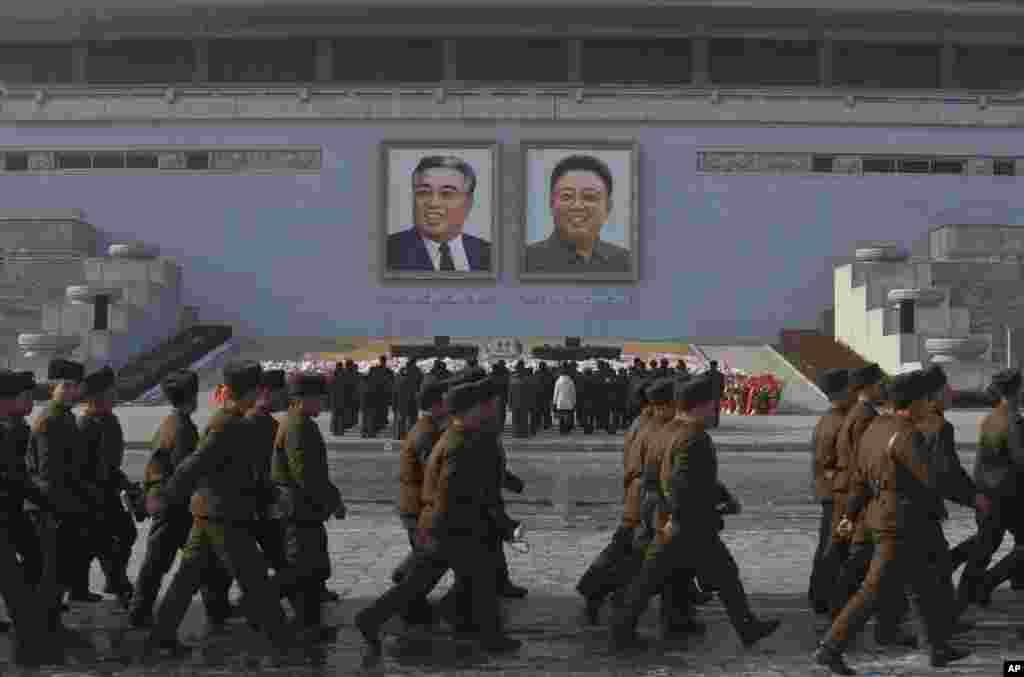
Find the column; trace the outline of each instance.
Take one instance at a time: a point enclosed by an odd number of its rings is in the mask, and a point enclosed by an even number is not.
[[[956,45],[947,41],[942,46],[940,53],[940,79],[939,86],[943,89],[955,89],[959,87],[959,83],[956,80],[955,66],[956,62]]]
[[[819,85],[824,88],[829,88],[833,87],[832,67],[833,61],[833,41],[831,37],[824,37],[819,44]]]
[[[87,66],[88,58],[88,43],[84,41],[76,41],[72,46],[72,82],[75,84],[85,84],[88,80]]]
[[[447,39],[443,41],[443,81],[450,82],[457,80],[456,53],[456,41],[453,39]]]
[[[899,334],[915,334],[915,302],[910,300],[899,301],[898,307],[899,311]]]
[[[692,65],[693,85],[699,87],[708,85],[710,80],[709,75],[710,64],[709,53],[709,47],[710,41],[708,37],[701,36],[693,39],[692,44]]]
[[[319,39],[315,41],[315,75],[314,79],[318,82],[330,82],[334,80],[334,50],[335,44],[333,40],[329,39]]]
[[[583,78],[583,66],[582,61],[583,41],[579,39],[574,39],[569,41],[568,45],[569,49],[569,61],[568,78],[569,82],[575,83],[582,82]]]

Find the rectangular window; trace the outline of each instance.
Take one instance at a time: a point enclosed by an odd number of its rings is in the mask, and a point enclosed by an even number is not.
[[[28,171],[28,154],[19,152],[10,152],[5,154],[5,171]]]
[[[863,173],[891,173],[895,171],[895,160],[890,158],[864,157],[862,160],[862,169]]]
[[[209,81],[230,83],[239,82],[312,82],[315,77],[315,41],[311,39],[278,39],[274,40],[238,39],[220,39],[209,42]]]
[[[709,73],[711,83],[733,85],[796,85],[813,86],[817,84],[819,76],[819,44],[813,41],[793,41],[737,38],[733,39],[711,39],[709,47]]]
[[[16,84],[50,84],[71,83],[73,74],[73,63],[72,48],[70,44],[58,45],[0,45],[0,81]]]
[[[632,83],[655,84],[683,84],[692,81],[691,51],[692,47],[691,41],[684,39],[623,40],[607,39],[596,39],[582,41],[581,69],[583,81],[587,84],[625,84]]]
[[[495,83],[564,82],[568,81],[569,65],[568,42],[563,40],[520,39],[499,38],[495,39],[467,39],[456,41],[456,78],[461,81]]]
[[[899,173],[910,174],[927,174],[931,172],[931,161],[927,159],[911,158],[906,159],[900,159],[898,162],[898,169]]]
[[[93,168],[98,169],[123,169],[125,166],[125,154],[120,152],[98,152],[93,155]]]
[[[1024,47],[1018,46],[959,45],[956,50],[956,58],[954,68],[954,76],[957,87],[965,89],[996,90],[1018,90],[1024,88]]]
[[[157,153],[128,153],[126,161],[126,166],[130,169],[159,169],[159,164]]]
[[[340,82],[397,83],[440,82],[443,78],[443,43],[439,40],[415,40],[384,38],[356,38],[334,40],[333,73],[334,80]]]
[[[91,162],[91,156],[89,153],[75,152],[67,152],[65,153],[57,153],[57,168],[64,170],[71,170],[90,169],[92,165]]]
[[[109,296],[105,295],[100,295],[96,297],[94,304],[94,317],[93,330],[100,331],[107,331],[109,328]]]
[[[1011,159],[996,159],[994,162],[993,173],[994,175],[1007,176],[1015,176],[1015,162]]]
[[[963,174],[965,169],[965,161],[952,159],[937,159],[932,164],[932,173],[937,174]]]
[[[143,83],[168,84],[190,82],[195,71],[194,45],[188,40],[125,40],[89,42],[86,71],[88,81],[94,83]]]
[[[813,156],[812,161],[812,171],[815,172],[831,173],[833,170],[834,156]]]
[[[208,170],[210,166],[210,155],[206,152],[190,152],[186,154],[186,168],[189,170]]]
[[[915,316],[914,307],[915,305],[913,301],[904,301],[899,304],[899,329],[901,334],[911,334],[915,333]]]
[[[875,88],[934,89],[939,87],[940,55],[941,46],[936,44],[907,44],[836,42],[833,59],[833,80],[837,85],[844,86]]]

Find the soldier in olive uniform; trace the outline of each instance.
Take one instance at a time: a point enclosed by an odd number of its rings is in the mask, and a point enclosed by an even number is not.
[[[254,443],[254,428],[243,418],[255,400],[263,372],[258,362],[232,362],[225,366],[224,375],[227,397],[223,408],[212,416],[195,451],[178,466],[170,480],[156,495],[148,499],[150,513],[184,502],[189,494],[193,524],[182,553],[181,563],[158,610],[155,624],[146,644],[147,652],[165,648],[180,650],[181,646],[176,637],[177,630],[212,559],[218,559],[240,583],[246,605],[246,616],[260,625],[278,651],[286,650],[283,611],[267,577],[267,564],[251,531],[252,515],[272,501],[272,489],[258,483],[257,460],[250,451]]]
[[[338,488],[330,481],[324,440],[315,419],[320,411],[321,399],[326,393],[324,379],[317,374],[299,374],[289,386],[290,404],[288,413],[277,434],[273,467],[273,481],[279,492],[279,513],[284,522],[286,569],[274,576],[274,585],[287,594],[306,639],[327,640],[333,638],[333,632],[323,626],[320,606],[324,572],[331,568],[326,547],[327,536],[324,522],[332,516],[344,519],[345,507]]]
[[[161,423],[152,440],[153,450],[143,474],[143,490],[147,499],[156,497],[181,463],[195,451],[199,439],[198,431],[191,417],[197,406],[198,378],[194,372],[176,371],[166,376],[161,383],[161,390],[174,409]],[[151,514],[152,520],[149,531],[145,556],[139,570],[129,616],[133,627],[146,627],[152,624],[152,610],[164,575],[170,570],[178,550],[185,544],[192,526],[192,518],[184,501],[177,504],[169,504],[159,511]]]
[[[931,382],[929,386],[931,412],[916,424],[924,436],[928,453],[925,461],[928,466],[928,485],[935,493],[935,504],[929,512],[930,521],[928,525],[931,537],[930,570],[936,578],[936,584],[943,587],[943,599],[954,600],[956,596],[951,579],[953,569],[949,544],[942,529],[942,524],[949,516],[943,500],[949,500],[976,510],[980,514],[986,513],[991,507],[989,500],[979,492],[961,464],[956,452],[953,426],[944,418],[943,413],[952,394],[947,384],[946,376],[940,365],[932,365],[924,372]],[[953,623],[953,633],[958,634],[972,628],[970,624],[956,621],[962,609],[952,608],[947,611]]]
[[[72,409],[79,396],[84,369],[80,363],[58,359],[51,361],[47,375],[51,383],[51,398],[46,407],[33,421],[26,461],[31,478],[35,485],[58,510],[60,517],[59,525],[54,526],[49,514],[38,511],[38,506],[30,502],[28,506],[38,531],[44,555],[43,587],[48,590],[55,587],[55,599],[44,600],[49,612],[48,622],[52,631],[58,631],[60,624],[61,598],[65,590],[71,590],[74,601],[97,601],[100,597],[88,592],[89,544],[96,529],[95,516],[102,505],[102,497],[96,487],[88,483],[82,474],[83,453],[79,432]]]
[[[424,476],[423,503],[416,535],[417,557],[407,576],[355,617],[355,623],[367,644],[366,662],[376,661],[381,655],[380,629],[389,618],[422,598],[449,567],[468,589],[466,597],[473,610],[468,621],[477,630],[482,649],[491,652],[515,650],[522,644],[503,635],[495,584],[493,559],[485,541],[495,527],[503,533],[505,540],[511,540],[518,525],[500,510],[492,490],[500,481],[500,459],[483,452],[485,446],[479,443],[486,420],[496,418],[500,385],[488,380],[458,385],[447,393],[446,401],[452,420],[432,451]]]
[[[12,645],[14,665],[30,667],[63,662],[60,643],[51,641],[47,634],[45,602],[39,598],[33,581],[29,577],[37,574],[27,566],[20,566],[15,556],[27,546],[22,543],[25,522],[24,503],[27,498],[40,510],[52,513],[55,505],[30,481],[24,458],[27,437],[22,430],[27,401],[30,409],[32,403],[31,396],[26,397],[26,386],[31,383],[34,389],[34,380],[5,370],[0,373],[0,593],[14,626],[15,635]]]
[[[819,419],[812,437],[813,461],[812,475],[815,495],[822,507],[822,514],[819,522],[818,543],[814,556],[808,594],[809,603],[816,613],[823,614],[829,612],[832,590],[838,570],[827,571],[823,565],[831,540],[834,507],[833,500],[833,486],[836,470],[838,436],[851,404],[848,387],[849,373],[841,369],[830,369],[822,373],[817,384],[831,402],[831,409]]]
[[[113,410],[116,399],[116,377],[111,368],[107,367],[85,377],[81,396],[85,408],[77,421],[86,456],[95,469],[95,479],[105,496],[99,526],[103,536],[95,542],[95,556],[99,559],[106,581],[105,593],[117,595],[126,606],[134,592],[127,574],[127,568],[137,536],[133,515],[128,512],[120,499],[121,491],[134,492],[135,487],[122,470],[124,455],[124,438],[122,426]]]
[[[861,438],[855,477],[851,482],[847,510],[837,530],[842,537],[854,529],[850,518],[863,510],[869,540],[876,543],[869,570],[860,589],[835,620],[814,656],[816,662],[831,669],[836,674],[849,675],[856,674],[845,662],[843,653],[854,636],[859,633],[878,606],[886,603],[882,595],[902,595],[908,583],[914,590],[931,652],[931,666],[943,667],[970,654],[949,645],[950,625],[946,611],[952,607],[952,599],[943,599],[943,586],[937,586],[934,577],[919,574],[928,569],[927,511],[934,505],[934,493],[927,487],[928,467],[918,462],[923,457],[925,441],[915,424],[931,412],[927,399],[931,382],[921,371],[897,376],[888,388],[894,403],[894,413],[875,417]]]
[[[392,577],[394,583],[399,583],[409,571],[416,553],[415,537],[417,525],[422,508],[423,474],[431,452],[447,425],[447,412],[444,396],[448,388],[448,381],[439,381],[428,375],[418,396],[420,415],[400,446],[400,490],[398,508],[402,524],[407,532],[411,553],[397,568]],[[411,603],[404,613],[403,618],[407,625],[430,625],[433,620],[433,613],[424,593],[421,599]]]
[[[645,468],[645,486],[653,482],[660,487],[665,503],[660,496],[645,496],[642,518],[646,526],[657,532],[656,544],[639,573],[626,590],[623,603],[613,614],[610,637],[612,651],[619,651],[636,643],[636,623],[652,596],[677,579],[680,570],[696,570],[701,577],[714,583],[732,624],[745,646],[750,647],[776,630],[779,624],[778,620],[759,620],[752,614],[734,559],[721,539],[722,520],[718,508],[723,494],[717,478],[717,459],[713,443],[703,424],[713,405],[713,385],[709,377],[703,376],[682,384],[677,391],[678,414],[675,422],[663,431],[669,449],[656,466],[648,463]]]
[[[982,421],[980,427],[980,444],[974,467],[975,483],[990,501],[991,510],[979,515],[978,531],[958,586],[958,601],[961,608],[973,601],[987,606],[994,589],[1014,573],[1021,559],[1019,549],[1024,543],[1024,517],[1020,514],[1024,500],[1021,496],[1020,477],[1024,470],[1024,425],[1019,412],[1022,379],[1020,369],[1007,369],[993,376],[992,389],[1001,398],[993,409]],[[985,568],[998,548],[1004,531],[1008,531],[1014,536],[1015,548],[986,574]]]

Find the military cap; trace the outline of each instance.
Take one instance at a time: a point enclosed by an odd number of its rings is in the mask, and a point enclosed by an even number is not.
[[[286,387],[286,378],[284,370],[267,370],[262,373],[260,385],[265,388],[273,390],[282,389]]]
[[[291,397],[319,397],[327,394],[326,383],[325,379],[321,374],[315,373],[297,373],[295,377],[288,382],[288,392]]]
[[[36,381],[35,374],[30,371],[20,371],[16,373],[21,381],[21,386],[22,392],[29,391],[34,391],[36,387]]]
[[[448,391],[445,396],[445,400],[448,410],[453,413],[459,413],[466,412],[487,399],[485,389],[485,381],[477,381],[475,382],[465,382],[457,384]]]
[[[432,376],[427,376],[424,379],[417,396],[418,408],[423,411],[428,411],[436,404],[442,401],[450,386],[449,380],[442,380]]]
[[[223,379],[226,386],[238,396],[259,387],[261,382],[263,370],[259,362],[244,360],[235,360],[228,363],[223,369]]]
[[[877,363],[872,363],[863,367],[857,368],[850,370],[849,381],[849,386],[853,388],[859,388],[875,384],[883,380],[884,374]]]
[[[50,361],[48,368],[48,380],[53,381],[61,380],[81,382],[84,378],[85,372],[84,366],[78,362],[61,359],[55,359]]]
[[[937,364],[932,364],[923,371],[925,376],[928,380],[930,392],[935,392],[944,388],[948,382],[947,376],[941,366]]]
[[[994,390],[1002,397],[1007,397],[1017,393],[1021,389],[1022,379],[1021,371],[1018,369],[1005,369],[995,374],[992,378],[992,385]]]
[[[168,400],[174,405],[179,406],[187,402],[198,394],[198,377],[194,372],[182,370],[178,371],[174,371],[165,376],[161,383],[161,387],[162,391]]]
[[[713,382],[710,376],[706,374],[702,374],[682,383],[677,394],[678,400],[686,407],[692,407],[712,400],[714,396],[714,387]]]
[[[108,390],[114,386],[116,382],[115,374],[111,368],[108,366],[100,370],[92,373],[86,376],[83,381],[83,387],[81,395],[82,399],[89,399],[101,396]]]
[[[24,382],[20,375],[14,372],[7,370],[0,370],[0,398],[11,399],[18,397],[24,390],[23,386]]]
[[[675,394],[675,383],[674,379],[668,378],[659,378],[650,383],[647,387],[645,392],[648,401],[654,404],[666,404],[672,401]]]
[[[922,370],[896,375],[891,381],[887,389],[890,400],[896,402],[904,402],[922,399],[932,392],[930,388],[932,381]]]
[[[631,386],[631,396],[642,406],[648,403],[647,388],[651,383],[651,379],[641,379]]]
[[[827,369],[820,374],[817,380],[817,385],[826,396],[830,399],[835,399],[845,393],[848,387],[850,374],[848,370],[842,369]]]

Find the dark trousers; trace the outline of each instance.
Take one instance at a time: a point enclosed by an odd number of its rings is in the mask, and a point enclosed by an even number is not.
[[[731,554],[718,533],[709,529],[702,534],[694,533],[679,534],[666,545],[660,547],[654,556],[645,559],[639,573],[632,581],[625,592],[622,606],[615,610],[612,623],[612,635],[621,640],[632,636],[639,618],[645,610],[651,597],[664,589],[669,584],[688,586],[689,579],[695,574],[715,587],[735,630],[739,633],[752,617],[746,593],[740,580],[738,568]],[[678,599],[673,589],[667,599]]]
[[[540,427],[546,430],[551,428],[553,423],[552,411],[549,406],[546,404],[538,408]],[[550,402],[550,397],[547,397],[546,402]]]
[[[947,645],[950,629],[950,617],[945,611],[952,608],[953,600],[943,598],[943,589],[929,573],[929,555],[937,545],[931,533],[924,527],[912,535],[881,534],[862,585],[833,623],[826,641],[840,651],[845,649],[854,636],[860,632],[874,613],[896,608],[897,604],[890,606],[893,595],[904,595],[907,585],[914,590],[928,643],[935,648],[942,648]],[[880,624],[884,621],[880,612]]]
[[[524,407],[517,407],[512,409],[511,421],[513,429],[513,433],[516,437],[523,438],[528,437],[530,425],[528,410]]]
[[[437,542],[434,550],[427,552],[420,550],[405,578],[370,605],[357,614],[356,623],[378,629],[391,617],[408,609],[432,590],[450,567],[454,571],[456,578],[467,589],[467,594],[458,596],[471,608],[470,615],[461,619],[476,627],[483,637],[492,637],[500,634],[501,627],[492,556],[487,544],[475,537],[449,536]]]
[[[260,626],[276,646],[284,646],[284,613],[267,577],[267,564],[251,532],[251,523],[227,523],[195,518],[182,552],[181,563],[158,610],[152,635],[155,640],[173,640],[195,593],[201,588],[204,578],[214,567],[215,560],[228,574],[229,578],[237,579],[242,589],[246,616]]]
[[[335,436],[339,436],[343,435],[345,431],[350,426],[346,419],[346,412],[342,409],[334,409],[331,413],[330,426],[331,434]]]
[[[608,596],[623,589],[640,569],[643,560],[642,553],[633,548],[633,530],[620,526],[613,535],[611,541],[597,556],[584,573],[577,584],[576,589],[589,603],[602,603]]]
[[[166,511],[153,516],[148,536],[145,555],[139,571],[131,604],[131,615],[136,618],[144,618],[151,615],[163,578],[171,568],[178,552],[187,542],[192,526],[192,517],[185,509]],[[211,566],[213,581],[209,580],[211,575],[209,571],[204,575],[202,588],[204,604],[208,618],[222,621],[229,613],[227,594],[232,580],[219,566],[215,568]],[[228,581],[225,587],[224,576]]]
[[[47,634],[47,608],[36,589],[26,580],[24,569],[19,565],[15,553],[20,534],[15,533],[23,527],[19,525],[23,518],[22,513],[4,516],[7,520],[0,522],[0,591],[14,627],[14,638],[12,644],[12,662],[17,665],[29,662],[55,662],[62,652],[60,643],[49,641]]]
[[[99,561],[106,580],[106,591],[111,592],[123,592],[132,588],[127,575],[127,569],[138,534],[133,516],[127,512],[116,495],[108,499],[108,508],[98,526],[98,537],[94,542],[94,548],[90,558],[95,557]]]
[[[37,531],[27,513],[22,512],[11,516],[7,526],[9,538],[20,560],[26,583],[31,586],[38,586],[42,578],[43,568],[43,556]]]
[[[287,519],[283,524],[285,569],[275,573],[272,581],[277,597],[286,596],[294,609],[298,622],[305,627],[317,627],[322,623],[320,595],[323,584],[327,580],[324,571],[330,567],[325,546],[326,530],[322,522],[299,522]]]
[[[284,526],[282,520],[267,518],[259,518],[253,524],[253,534],[270,567],[277,571],[281,571],[288,566],[285,553],[284,538]]]
[[[822,512],[819,520],[818,541],[813,557],[812,569],[808,591],[808,599],[811,605],[817,609],[827,608],[831,593],[838,576],[838,570],[835,566],[826,571],[826,556],[832,543],[832,525],[833,501],[830,499],[821,501]]]
[[[572,430],[573,424],[572,418],[574,414],[573,410],[558,410],[557,414],[559,422],[559,433],[562,435],[566,435]]]
[[[433,614],[428,598],[429,589],[422,596],[410,602],[408,606],[401,613],[402,619],[407,625],[428,624]],[[407,535],[411,550],[410,553],[393,576],[393,582],[396,584],[403,580],[412,569],[416,557],[415,529],[407,529]]]
[[[58,595],[67,590],[81,592],[88,589],[89,565],[91,561],[91,544],[96,530],[96,520],[90,516],[78,514],[63,516],[55,528],[56,548],[50,549],[43,546],[44,538],[52,537],[54,533],[47,533],[47,529],[54,529],[50,517],[34,511],[30,516],[36,529],[37,538],[41,544],[43,558],[42,577],[45,581],[49,575],[59,589]]]
[[[985,587],[988,594],[1006,580],[1023,571],[1024,554],[1020,553],[1020,548],[1024,546],[1024,519],[1019,515],[1020,503],[1002,500],[995,501],[991,512],[978,520],[978,530],[967,549],[967,561],[957,589],[958,604],[961,610],[965,607],[976,591],[981,592],[980,587]],[[1014,549],[987,573],[986,568],[1001,545],[1004,535],[1008,530],[1014,537]]]

